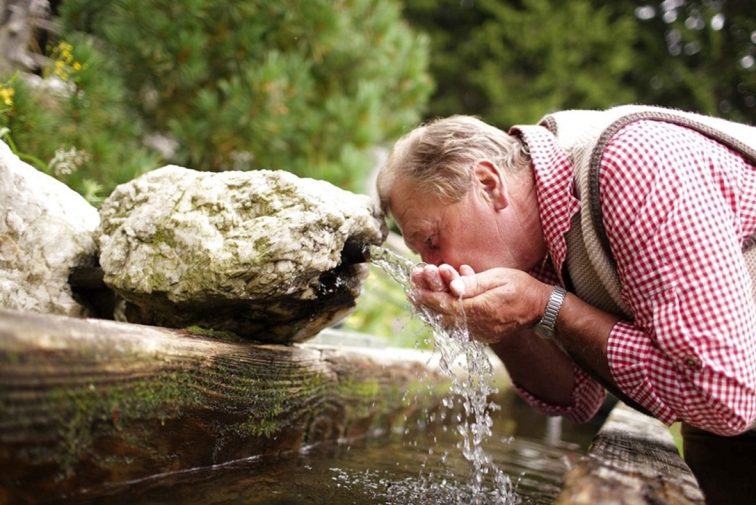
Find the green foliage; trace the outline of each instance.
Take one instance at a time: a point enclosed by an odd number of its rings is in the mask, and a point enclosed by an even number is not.
[[[106,195],[105,190],[133,178],[144,171],[157,166],[157,158],[140,145],[139,137],[142,131],[140,121],[132,115],[123,100],[123,88],[119,81],[108,77],[108,62],[99,54],[91,38],[73,35],[68,41],[51,49],[51,63],[44,71],[46,81],[35,81],[17,75],[7,77],[2,87],[5,107],[0,112],[0,126],[3,130],[3,138],[22,159],[66,183],[96,204]]]
[[[683,438],[681,432],[681,423],[677,422],[669,426],[669,430],[672,436],[679,453],[681,457],[684,456]]]
[[[405,16],[413,26],[430,34],[432,48],[431,71],[438,84],[426,116],[431,117],[461,113],[476,114],[502,127],[533,122],[549,111],[575,108],[604,108],[623,103],[646,103],[680,108],[752,123],[756,122],[756,13],[749,1],[676,0],[640,3],[635,0],[610,1],[594,0],[413,0],[406,3]]]
[[[751,2],[740,0],[717,2],[703,0],[688,0],[677,2],[655,2],[639,8],[636,2],[622,2],[628,16],[634,16],[640,28],[635,50],[637,63],[627,80],[628,85],[634,87],[645,102],[687,109],[744,122],[756,123],[756,13]]]
[[[66,33],[89,32],[101,40],[107,57],[118,62],[117,77],[127,84],[129,101],[151,131],[163,133],[176,140],[179,146],[171,162],[202,170],[255,169],[284,169],[300,175],[324,179],[351,190],[361,190],[363,179],[372,166],[371,149],[378,143],[392,139],[419,120],[419,114],[433,87],[426,72],[428,51],[426,39],[413,33],[402,19],[396,2],[372,0],[298,0],[233,2],[194,0],[116,0],[111,2],[65,1],[61,9]]]
[[[595,8],[590,0],[524,0],[517,2],[494,0],[465,1],[451,0],[424,0],[408,2],[405,14],[413,26],[428,32],[432,40],[431,72],[439,84],[429,109],[428,116],[444,116],[456,113],[476,114],[502,127],[535,121],[550,111],[571,108],[601,108],[636,100],[635,90],[623,84],[623,77],[632,69],[637,26],[632,19],[615,16],[610,6]]]

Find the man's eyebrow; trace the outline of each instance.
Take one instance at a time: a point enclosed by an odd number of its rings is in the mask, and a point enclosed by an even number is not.
[[[422,232],[420,229],[416,228],[415,229],[411,231],[408,235],[405,236],[405,240],[409,240],[410,243],[414,243],[421,234]]]

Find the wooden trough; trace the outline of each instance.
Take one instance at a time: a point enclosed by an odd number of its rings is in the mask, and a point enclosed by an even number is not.
[[[326,441],[348,441],[397,429],[419,412],[435,406],[449,390],[448,381],[428,363],[428,352],[373,349],[367,352],[309,346],[256,345],[211,335],[99,320],[85,320],[0,310],[0,505],[39,503],[74,498],[83,490],[96,493],[97,487],[109,483],[126,482],[152,475],[220,464],[253,456],[293,451]]]
[[[562,490],[554,505],[704,505],[704,500],[695,478],[681,457],[668,428],[659,421],[642,414],[620,403],[614,408],[594,439],[587,453],[565,475]]]
[[[97,493],[98,487],[191,468],[206,467],[246,458],[297,450],[324,442],[349,441],[388,433],[436,407],[449,392],[449,381],[429,361],[429,354],[412,350],[351,348],[304,345],[258,345],[200,331],[175,330],[98,320],[84,320],[0,310],[0,505],[75,501],[78,492]],[[621,404],[613,410],[588,451],[564,476],[563,488],[554,505],[640,504],[703,505],[704,501],[695,480],[678,453],[667,427]]]

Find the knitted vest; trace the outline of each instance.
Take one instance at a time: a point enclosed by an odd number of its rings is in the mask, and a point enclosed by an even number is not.
[[[566,236],[568,254],[566,260],[567,270],[577,295],[589,304],[629,321],[633,320],[632,312],[621,296],[621,284],[603,224],[598,185],[599,163],[606,145],[617,131],[629,123],[640,120],[655,120],[681,125],[701,133],[729,147],[745,156],[751,163],[756,163],[756,128],[716,118],[674,110],[655,107],[630,105],[617,107],[604,111],[564,111],[545,116],[540,123],[551,131],[574,164],[575,170],[574,192],[581,203],[581,212],[573,217],[571,229]],[[756,286],[756,232],[742,244],[743,255],[752,280],[752,286]],[[756,289],[752,288],[755,300]]]

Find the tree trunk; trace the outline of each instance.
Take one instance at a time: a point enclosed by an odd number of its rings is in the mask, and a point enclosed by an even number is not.
[[[222,335],[201,335],[183,331],[98,320],[86,320],[0,310],[0,505],[23,502],[33,503],[114,482],[122,482],[161,473],[222,463],[258,455],[297,450],[310,444],[363,437],[399,427],[412,414],[437,404],[449,385],[428,362],[429,354],[410,350],[343,350],[310,346],[255,345]]]
[[[37,70],[45,60],[41,53],[41,49],[36,46],[35,30],[39,29],[55,31],[56,27],[49,21],[50,13],[50,6],[48,0],[5,0],[0,2],[0,74],[9,75],[15,71],[30,72]]]

